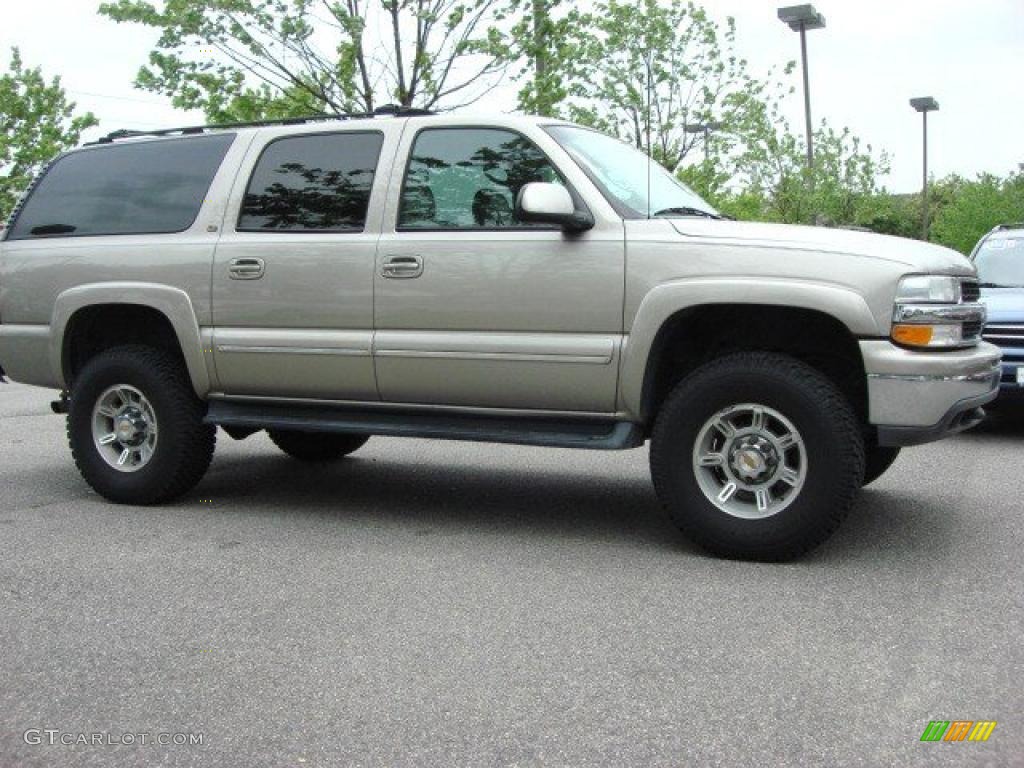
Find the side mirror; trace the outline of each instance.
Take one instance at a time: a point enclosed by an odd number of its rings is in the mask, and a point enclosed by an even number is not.
[[[571,195],[565,187],[558,184],[534,182],[524,185],[518,194],[515,207],[516,218],[521,222],[555,224],[570,232],[582,232],[592,228],[595,223],[590,213],[577,211]]]

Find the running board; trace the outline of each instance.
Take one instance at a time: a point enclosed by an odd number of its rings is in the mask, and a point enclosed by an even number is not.
[[[384,412],[340,407],[265,403],[245,403],[216,400],[210,402],[205,423],[234,428],[254,428],[409,437],[605,450],[617,450],[638,447],[644,443],[642,431],[632,422],[609,420],[533,417],[518,418],[447,413],[441,414],[409,410]]]

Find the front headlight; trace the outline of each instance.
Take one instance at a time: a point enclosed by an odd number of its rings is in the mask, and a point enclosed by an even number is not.
[[[903,278],[899,283],[893,312],[892,341],[906,347],[932,349],[951,349],[977,344],[986,316],[984,305],[976,303],[963,303],[963,278],[937,275],[914,275]]]
[[[898,286],[896,296],[896,303],[930,303],[955,304],[960,301],[960,279],[952,276],[926,275],[913,275],[902,278]]]

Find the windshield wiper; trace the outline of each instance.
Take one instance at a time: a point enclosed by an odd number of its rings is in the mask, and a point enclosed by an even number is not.
[[[980,282],[978,287],[985,288],[1020,288],[1024,287],[1024,285],[1003,284],[991,282]]]
[[[724,217],[695,207],[679,206],[681,207],[670,207],[662,209],[653,214],[652,217],[656,217],[672,215],[689,216],[698,216],[718,220],[724,219]]]

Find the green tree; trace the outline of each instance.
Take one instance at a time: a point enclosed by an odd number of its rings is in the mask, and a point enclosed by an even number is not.
[[[9,70],[0,79],[0,221],[5,220],[19,197],[34,177],[49,160],[64,150],[77,144],[82,130],[97,124],[96,118],[90,113],[75,116],[75,104],[68,101],[58,76],[47,82],[39,68],[25,68],[18,48],[12,48]]]
[[[699,6],[679,0],[660,3],[655,0],[603,0],[595,6],[585,44],[579,48],[567,113],[573,118],[625,140],[644,150],[649,146],[655,159],[674,172],[691,152],[703,144],[704,134],[686,132],[686,126],[715,121],[731,124],[736,120],[733,109],[744,104],[736,97],[749,87],[745,61],[735,54],[735,22],[729,17],[722,27]]]
[[[508,35],[508,59],[512,62],[515,79],[521,84],[517,105],[523,113],[554,117],[562,116],[561,105],[569,95],[572,83],[583,75],[581,56],[593,19],[591,15],[578,9],[574,3],[563,0],[511,0],[503,11],[503,17],[513,20]]]
[[[494,22],[505,0],[167,0],[159,6],[147,0],[117,0],[101,4],[100,13],[119,22],[137,23],[161,31],[156,47],[136,77],[137,87],[171,96],[177,107],[203,110],[213,122],[317,113],[369,112],[386,103],[425,108],[455,107],[478,99],[506,68],[507,45]]]
[[[968,255],[981,237],[996,225],[1002,223],[1016,223],[1024,221],[1024,173],[1017,172],[1003,178],[987,173],[981,174],[973,181],[955,175],[936,183],[934,199],[938,205],[933,206],[932,240]]]
[[[866,197],[859,203],[855,223],[874,232],[908,238],[919,238],[921,234],[920,195],[908,194],[893,194],[884,190],[876,194]]]
[[[815,156],[813,168],[807,168],[804,137],[795,132],[785,115],[784,105],[794,91],[772,73],[765,81],[749,80],[745,91],[727,95],[727,108],[732,120],[727,131],[718,134],[711,146],[712,160],[698,169],[686,168],[680,174],[725,212],[738,218],[809,224],[862,225],[862,208],[879,193],[878,177],[889,171],[888,155],[879,153],[846,128],[837,131],[824,120],[814,131]],[[785,67],[784,77],[793,73],[792,63]]]

